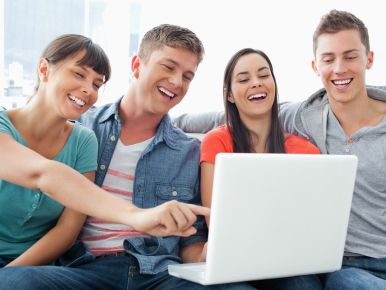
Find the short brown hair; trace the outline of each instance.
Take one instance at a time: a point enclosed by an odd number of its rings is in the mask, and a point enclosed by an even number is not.
[[[365,46],[367,54],[370,50],[370,46],[369,39],[368,30],[364,23],[358,18],[354,15],[350,13],[345,11],[331,10],[330,12],[322,17],[314,33],[313,38],[313,48],[314,56],[316,53],[318,37],[322,34],[327,33],[333,34],[345,30],[353,29],[359,32],[362,44]]]
[[[196,55],[200,64],[202,60],[204,52],[204,48],[202,43],[195,33],[186,28],[175,25],[166,24],[162,24],[153,28],[146,33],[142,39],[139,50],[139,56],[146,60],[151,54],[155,50],[160,49],[164,46],[168,46],[174,48],[181,48],[186,49],[190,51]]]

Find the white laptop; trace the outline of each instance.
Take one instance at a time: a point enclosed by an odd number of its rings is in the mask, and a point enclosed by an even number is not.
[[[206,263],[198,263],[169,265],[169,274],[205,285],[243,281],[265,279],[334,271],[341,268],[357,166],[357,157],[348,155],[262,154],[222,153],[217,155],[214,174],[211,217]]]

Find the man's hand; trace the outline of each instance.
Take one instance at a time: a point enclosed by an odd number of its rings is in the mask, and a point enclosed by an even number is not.
[[[196,233],[197,230],[192,226],[197,219],[197,215],[209,216],[210,212],[209,208],[191,204],[184,203],[173,200],[153,208],[145,209],[137,208],[131,215],[131,220],[130,224],[135,228],[133,229],[155,236],[181,236],[185,237]]]

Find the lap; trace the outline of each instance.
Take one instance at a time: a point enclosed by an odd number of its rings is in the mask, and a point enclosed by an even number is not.
[[[80,290],[133,289],[156,289],[169,290],[184,289],[199,290],[204,289],[215,290],[219,289],[232,290],[250,290],[255,288],[246,283],[235,283],[223,285],[204,286],[171,276],[166,271],[153,275],[147,275],[136,273],[131,270],[133,268],[132,261],[125,256],[121,257],[111,257],[97,259],[86,264],[74,267],[52,266],[34,266],[12,267],[0,269],[1,290],[17,290],[22,289],[35,290],[46,289],[59,290],[76,289]]]
[[[275,289],[282,290],[322,290],[323,288],[322,284],[317,275],[301,275],[303,276],[298,276],[282,278],[273,279],[257,281],[253,281],[253,285],[262,290],[266,289],[275,290]]]
[[[98,259],[83,265],[75,267],[49,266],[28,266],[4,268],[0,269],[1,290],[11,290],[26,289],[30,290],[45,289],[61,290],[68,289],[91,290],[96,289],[123,289],[122,285],[126,286],[127,278],[127,264],[125,265],[124,257],[111,257],[115,259]]]
[[[386,280],[376,276],[372,273],[360,268],[344,268],[327,275],[326,279],[325,288],[327,290],[362,290],[370,289],[373,290],[378,290],[386,289]]]
[[[130,289],[143,289],[166,290],[173,290],[180,289],[199,290],[204,289],[213,290],[217,290],[221,289],[228,290],[248,290],[257,289],[246,283],[234,283],[214,285],[206,286],[195,283],[169,275],[167,271],[166,271],[153,275],[139,275],[131,281],[129,280],[130,285],[135,286]]]

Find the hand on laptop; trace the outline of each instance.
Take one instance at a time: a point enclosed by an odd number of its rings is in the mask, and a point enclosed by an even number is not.
[[[197,219],[197,215],[209,216],[210,212],[209,208],[191,204],[184,203],[173,200],[153,208],[145,209],[141,209],[139,208],[134,211],[130,217],[132,226],[137,230],[154,236],[189,236],[196,233],[196,230],[193,225]]]

